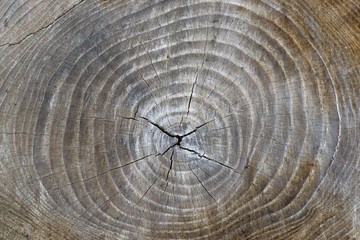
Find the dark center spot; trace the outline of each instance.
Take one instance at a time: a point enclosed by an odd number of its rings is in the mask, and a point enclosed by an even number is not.
[[[175,135],[175,136],[178,140],[176,144],[177,145],[179,145],[180,146],[183,136]]]

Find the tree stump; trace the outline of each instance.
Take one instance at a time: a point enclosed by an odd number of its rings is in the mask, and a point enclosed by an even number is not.
[[[1,0],[0,8],[0,239],[314,239],[360,239],[359,222],[359,163],[360,55],[360,3],[356,0],[240,0],[229,1],[182,0],[152,1],[94,0],[40,1]]]

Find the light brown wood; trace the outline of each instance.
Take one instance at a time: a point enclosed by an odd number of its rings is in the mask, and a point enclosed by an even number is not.
[[[77,1],[1,0],[0,8],[0,239],[314,239],[360,239],[359,222],[359,186],[360,32],[360,4],[358,0],[315,0],[157,1],[83,0]]]

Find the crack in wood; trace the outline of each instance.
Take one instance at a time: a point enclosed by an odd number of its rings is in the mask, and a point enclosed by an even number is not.
[[[161,154],[160,155],[162,156],[172,148],[176,146],[177,145],[181,146],[180,145],[179,140],[178,142],[177,142],[169,147]]]
[[[148,192],[151,188],[159,179],[156,179],[148,188],[139,200],[136,204],[135,206],[139,206],[138,205]]]
[[[157,156],[154,154],[150,154],[141,158],[125,164],[117,167],[112,168],[104,172],[97,174],[96,175],[89,178],[83,179],[73,182],[70,184],[65,185],[56,187],[56,188],[51,189],[51,191],[57,190],[65,187],[72,186],[76,184],[85,182],[96,178],[102,175],[109,173],[111,171],[125,167],[140,161],[145,159],[151,156]]]
[[[164,133],[171,137],[176,137],[179,135],[175,135],[167,131],[165,128],[154,122],[145,117],[140,117],[145,120],[159,129]]]
[[[211,177],[209,178],[213,177],[211,174],[206,171],[196,163],[192,163],[195,165],[203,172],[209,177]],[[223,184],[215,179],[214,180],[215,182],[221,185]],[[229,189],[224,185],[222,186],[228,191],[230,191],[230,189]]]
[[[189,99],[188,105],[187,108],[187,113],[186,115],[187,117],[190,111],[190,108],[193,94],[195,85],[196,85],[197,81],[197,75],[194,83],[193,83],[190,96]]]
[[[190,164],[188,164],[188,166],[191,171],[196,178],[207,193],[215,202],[218,206],[219,205],[215,198],[213,197],[207,189],[199,178],[194,172],[190,166]]]
[[[189,135],[190,135],[195,132],[200,128],[204,126],[213,121],[215,120],[211,120],[209,121],[208,121],[196,127],[195,128],[195,129],[181,136],[183,138]]]
[[[130,120],[139,121],[135,118],[137,117],[130,117],[118,116],[124,119]]]
[[[179,146],[181,149],[181,143],[183,138],[188,136],[194,133],[200,128],[215,120],[211,120],[204,123],[198,126],[197,126],[191,131],[182,135],[173,134],[166,130],[165,128],[154,122],[145,117],[140,117],[145,120],[159,129],[164,133],[169,136],[175,138],[177,138],[177,142],[167,148],[163,153],[159,154],[157,154],[157,156],[159,155],[163,156],[166,153],[172,148],[176,146]],[[126,118],[129,119],[134,119],[132,118]]]
[[[0,44],[0,47],[7,46],[5,45],[12,46],[17,45],[19,44],[29,37],[47,28],[52,25],[69,12],[75,8],[83,2],[86,0],[80,0],[79,2],[75,4],[67,10],[61,14],[57,17],[53,21],[46,25],[33,32],[31,32],[21,39],[19,41],[10,43],[6,43]]]
[[[168,184],[168,180],[170,172],[172,168],[173,162],[173,158],[172,160],[174,152],[173,150],[172,153],[170,157],[170,162],[171,160],[170,165],[169,170],[168,170],[166,178],[166,185],[164,189],[164,193],[166,191]]]
[[[206,156],[205,154],[201,154],[198,152],[192,149],[190,149],[185,147],[179,146],[181,150],[182,149],[185,150],[197,155],[201,158],[204,158],[208,160],[223,166],[232,170],[237,173],[241,175],[242,173],[238,171],[232,167],[223,163],[219,161]]]

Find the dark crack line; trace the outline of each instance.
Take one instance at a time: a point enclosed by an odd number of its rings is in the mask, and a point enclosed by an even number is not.
[[[192,97],[192,96],[194,93],[194,89],[197,82],[198,77],[199,73],[199,66],[196,71],[196,74],[195,81],[192,86],[191,88],[191,92],[188,105],[187,108],[186,118],[188,116],[190,112],[190,108]]]
[[[173,162],[173,158],[172,160],[174,152],[175,151],[173,151],[170,157],[170,162],[171,160],[170,165],[169,170],[168,170],[166,178],[166,185],[164,189],[164,193],[165,192],[168,186],[168,180],[170,172],[172,168]]]
[[[76,181],[66,185],[56,187],[56,188],[50,190],[52,191],[60,189],[65,187],[72,186],[76,184],[82,183],[96,178],[100,176],[108,173],[114,170],[122,168],[130,165],[145,159],[149,157],[154,155],[155,154],[151,154],[146,156],[145,156],[141,158],[125,164],[117,167],[112,168],[104,172],[97,174],[96,175],[89,178],[84,179]]]
[[[0,47],[7,46],[5,45],[11,46],[20,44],[22,42],[29,37],[47,28],[52,25],[61,18],[69,12],[79,5],[86,0],[80,0],[79,2],[75,4],[67,10],[61,14],[54,20],[48,24],[42,27],[35,31],[28,34],[17,42],[9,43],[5,43],[0,45]]]
[[[209,177],[212,177],[212,175],[207,172],[201,167],[197,164],[195,163],[194,163],[197,167]],[[228,191],[230,191],[230,189],[228,189],[225,185],[221,186],[223,187]],[[221,185],[223,183],[218,182],[220,181],[214,180],[215,182]]]
[[[145,120],[159,129],[166,134],[171,137],[175,137],[177,138],[181,136],[175,135],[167,131],[166,129],[154,122],[145,117],[140,117]]]
[[[192,86],[191,93],[190,95],[188,104],[187,109],[187,113],[186,115],[187,117],[190,111],[190,108],[193,94],[195,85],[196,85],[197,81],[197,77],[196,75],[196,79]]]
[[[162,82],[158,73],[155,67],[151,56],[148,50],[147,50],[142,42],[142,41],[139,40],[139,35],[136,35],[136,37],[138,41],[143,48],[146,53],[148,56],[150,60],[152,68],[153,68],[154,72],[155,73],[157,78],[161,85],[162,83]],[[148,84],[146,80],[142,77],[147,84]],[[168,115],[167,118],[170,123]],[[147,33],[149,37],[149,33],[147,31]],[[158,52],[158,56],[160,57],[160,55]],[[137,54],[139,57],[138,53]],[[150,86],[149,87],[151,90]],[[152,93],[151,94],[152,96]]]
[[[127,117],[119,115],[118,117],[119,117],[123,119],[131,120],[138,121],[135,117]]]
[[[232,51],[230,55],[228,56],[227,60],[231,60],[230,59],[235,52],[241,44],[244,41],[245,37],[250,30],[248,30],[243,36],[239,42],[236,46]],[[207,78],[209,70],[211,69],[209,67],[206,75],[203,79],[204,79],[201,85],[202,86],[203,86]],[[213,64],[212,69],[214,69],[219,62],[219,60],[218,60]],[[227,32],[229,31],[230,27],[232,24],[232,22],[231,22],[228,29],[227,28]],[[211,93],[207,98],[213,93],[211,91]],[[204,100],[202,105],[203,106],[205,101]],[[241,70],[243,70],[243,67],[241,67]],[[234,82],[236,80],[235,78]],[[214,87],[214,89],[213,92],[215,89]]]
[[[210,132],[222,130],[224,130],[237,126],[235,125],[230,125],[232,126],[227,126],[219,128],[209,129],[208,131],[200,133],[202,134],[200,135],[205,135],[210,133]]]
[[[156,106],[160,109],[159,105],[156,100],[155,96],[152,94],[152,90],[153,90],[150,86],[148,82],[147,82],[139,68],[133,64],[134,63],[130,61],[128,57],[124,57],[127,59],[128,63],[130,63],[133,68],[138,72],[142,79],[145,83],[150,91],[149,93],[153,100]],[[140,58],[139,54],[136,50],[136,54],[138,58]],[[135,46],[131,45],[132,48],[135,48],[133,47]]]
[[[178,143],[177,141],[176,143],[167,148],[162,154],[158,154],[162,156],[172,148],[176,146],[177,145],[181,146],[180,145],[179,141]]]
[[[190,164],[188,164],[188,166],[191,171],[196,178],[207,193],[215,202],[218,206],[219,205],[215,198],[214,198],[203,184],[201,180],[199,178],[194,172],[190,166]]]
[[[172,145],[167,148],[163,153],[155,155],[157,156],[161,155],[162,156],[166,153],[172,148],[178,145],[179,146],[181,147],[181,142],[183,138],[190,135],[195,132],[200,128],[213,121],[213,120],[206,122],[196,127],[195,128],[195,129],[183,135],[175,135],[165,130],[166,129],[156,123],[153,122],[147,118],[143,117],[140,117],[143,119],[147,121],[151,124],[155,126],[160,129],[160,130],[166,134],[171,137],[177,138],[178,141]],[[129,118],[127,119],[131,119],[135,120],[137,119]]]
[[[145,196],[149,191],[154,184],[159,180],[157,178],[148,188],[139,200],[136,204],[135,206],[139,206],[138,205]]]
[[[104,172],[98,174],[92,177],[84,179],[80,181],[73,182],[73,183],[68,185],[62,186],[60,188],[64,187],[73,185],[74,184],[87,181],[103,175],[108,173],[114,170],[122,168],[145,159],[155,154],[149,154],[151,155],[147,155],[141,158],[128,163],[120,166],[109,169]],[[63,170],[65,171],[56,172],[50,173],[52,174],[45,175],[33,181],[32,182],[39,181],[40,181],[43,179],[65,173],[68,171],[75,170],[77,169],[77,167],[73,167],[71,168],[67,168]],[[93,170],[93,168],[88,168],[90,169],[86,169],[87,172]],[[59,187],[55,188],[50,190],[53,190],[59,189]],[[28,182],[28,183],[32,183],[30,182]],[[31,166],[33,166],[32,164]],[[15,168],[14,170],[16,170]]]
[[[141,158],[125,164],[120,166],[116,167],[113,168],[108,170],[107,172],[118,169],[122,168],[135,163],[145,159],[146,158],[150,157],[151,156],[155,154],[151,154],[146,156],[145,156]],[[106,172],[105,173],[101,173],[101,174],[105,174]]]
[[[162,82],[157,72],[153,63],[153,61],[151,57],[151,56],[148,51],[145,47],[141,41],[140,42],[138,38],[138,40],[139,42],[145,51],[148,56],[150,60],[151,65],[161,85]]]
[[[137,112],[138,114],[140,104],[138,104],[135,111],[133,118],[136,118]]]
[[[213,119],[204,123],[200,125],[195,127],[195,129],[183,135],[175,135],[166,130],[165,128],[154,122],[145,117],[140,117],[145,120],[147,120],[146,121],[160,129],[160,130],[166,134],[171,137],[177,138],[179,143],[181,142],[182,138],[183,138],[192,134],[193,133],[194,133],[200,128],[208,124],[213,121],[215,120]],[[136,120],[135,118],[128,118],[124,117],[122,118]]]
[[[214,159],[210,158],[206,156],[204,155],[206,154],[201,154],[196,151],[195,150],[180,146],[179,145],[180,149],[181,149],[185,150],[197,155],[201,158],[204,158],[208,160],[223,166],[232,170],[237,173],[241,175],[242,173],[238,171],[232,167],[225,164],[221,162]]]
[[[182,124],[183,120],[184,117],[183,114],[179,123],[179,128]]]
[[[153,100],[157,108],[161,109],[159,105],[156,100],[155,96],[152,93],[152,89],[149,84],[144,77],[142,73],[138,67],[133,64],[134,60],[132,60],[130,61],[129,57],[124,56],[127,61],[129,65],[130,63],[132,67],[138,72],[142,79],[145,83],[150,91],[149,93]],[[140,46],[140,44],[148,55],[151,61],[151,64],[153,64],[150,56],[149,53],[143,44],[140,40],[138,34],[135,36],[139,45],[138,46]],[[132,50],[138,47],[134,45],[136,44],[130,44]],[[134,116],[135,117],[138,112],[139,108],[139,105],[138,105],[135,113]],[[136,50],[136,54],[139,59],[140,57],[138,51],[139,50]],[[160,83],[161,81],[155,69],[155,73],[159,79]],[[125,34],[124,29],[120,29],[123,34]],[[128,15],[125,19],[125,20],[129,19],[129,17]],[[127,29],[131,29],[131,27],[127,28]]]
[[[195,80],[192,86],[191,92],[187,108],[187,112],[186,117],[187,117],[190,111],[190,108],[193,94],[196,83],[197,84],[199,73],[199,68],[203,68],[205,60],[206,51],[208,40],[208,33],[209,29],[207,25],[207,30],[205,43],[203,51],[203,56],[202,65],[197,67]]]
[[[195,129],[181,136],[183,138],[192,134],[193,133],[194,133],[200,128],[208,124],[213,121],[214,121],[214,119],[209,121],[208,121],[196,127],[195,128]]]

